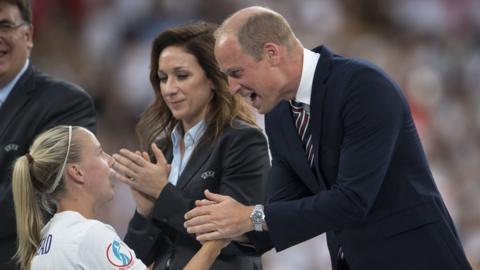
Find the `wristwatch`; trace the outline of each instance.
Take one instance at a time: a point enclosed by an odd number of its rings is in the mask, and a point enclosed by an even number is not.
[[[263,231],[262,225],[265,223],[265,218],[264,209],[263,205],[256,205],[252,212],[250,216],[250,218],[254,226],[254,230],[259,232]]]

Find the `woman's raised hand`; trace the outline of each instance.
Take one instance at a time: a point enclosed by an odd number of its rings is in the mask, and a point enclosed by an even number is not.
[[[157,159],[156,163],[152,163],[147,153],[135,153],[125,149],[121,149],[120,153],[112,155],[115,160],[113,167],[117,174],[117,178],[121,181],[127,184],[137,191],[145,194],[155,199],[157,198],[165,186],[168,182],[168,177],[170,170],[170,166],[167,162],[161,150],[157,146],[156,144],[152,143],[152,151]]]

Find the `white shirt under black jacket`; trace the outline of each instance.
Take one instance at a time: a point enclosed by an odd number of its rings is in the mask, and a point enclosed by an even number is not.
[[[320,54],[304,48],[303,53],[303,58],[302,73],[300,82],[299,87],[296,93],[295,100],[303,105],[304,109],[309,113],[310,111],[311,95],[313,83],[316,67],[320,57]]]
[[[48,269],[48,270],[81,269],[115,269],[119,270],[136,269],[144,270],[146,267],[135,255],[134,251],[129,248],[120,238],[112,227],[97,220],[91,219],[87,219],[77,212],[71,211],[65,211],[55,214],[53,217],[45,226],[41,232],[42,239],[36,254],[33,259],[31,265],[31,270]]]

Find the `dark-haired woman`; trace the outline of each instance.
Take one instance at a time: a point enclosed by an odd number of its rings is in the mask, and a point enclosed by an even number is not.
[[[187,233],[183,226],[185,213],[194,207],[194,200],[203,199],[205,189],[234,197],[238,201],[248,204],[259,204],[265,200],[266,178],[270,165],[266,139],[255,123],[249,107],[242,98],[230,95],[226,77],[220,70],[214,57],[214,33],[216,25],[200,22],[177,27],[164,31],[154,40],[151,55],[150,80],[157,98],[144,113],[136,129],[143,147],[157,153],[154,161],[150,161],[147,155],[140,159],[138,154],[124,149],[113,157],[117,160],[115,170],[122,175],[122,180],[131,186],[138,206],[144,204],[155,204],[152,210],[145,213],[137,211],[131,221],[125,240],[146,264],[155,263],[155,269],[182,269],[201,246],[194,236]],[[236,242],[226,247],[215,261],[211,269],[261,269],[260,257],[246,256],[243,252],[247,247]]]

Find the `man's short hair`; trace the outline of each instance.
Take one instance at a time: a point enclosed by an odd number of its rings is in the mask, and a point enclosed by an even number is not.
[[[239,27],[237,36],[240,45],[245,52],[255,58],[257,61],[262,59],[263,48],[264,44],[271,42],[277,44],[286,46],[290,50],[294,45],[296,38],[287,21],[279,14],[273,11],[271,12],[261,12],[263,13],[253,15],[247,19],[243,25]]]

